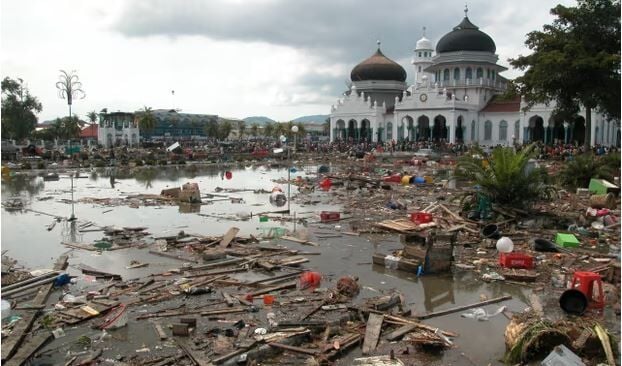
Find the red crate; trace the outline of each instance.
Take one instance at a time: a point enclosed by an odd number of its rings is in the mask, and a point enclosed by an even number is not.
[[[411,213],[411,221],[417,224],[422,224],[432,222],[433,218],[432,214],[423,212],[413,212],[415,213]]]
[[[516,268],[531,269],[534,267],[533,256],[521,253],[500,253],[499,258],[499,263],[502,267],[509,268]]]
[[[338,221],[340,220],[340,213],[338,212],[322,211],[320,214],[320,216],[321,222]]]

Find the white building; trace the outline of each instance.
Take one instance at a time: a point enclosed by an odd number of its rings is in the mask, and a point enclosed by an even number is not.
[[[138,124],[133,113],[121,112],[113,112],[109,113],[100,113],[100,122],[97,136],[98,144],[99,144],[105,147],[109,147],[121,145],[126,146],[138,146],[140,139],[140,133]]]
[[[548,105],[535,105],[528,111],[523,111],[526,104],[522,97],[503,101],[502,96],[506,89],[508,80],[499,74],[508,69],[497,64],[496,46],[492,38],[477,28],[468,18],[465,11],[465,17],[453,30],[442,37],[434,48],[432,42],[424,36],[417,42],[412,61],[414,74],[413,85],[406,85],[407,74],[403,67],[382,54],[379,41],[376,53],[353,68],[351,72],[352,87],[331,107],[330,120],[330,141],[341,139],[357,141],[424,140],[472,143],[488,146],[501,145],[510,145],[514,142],[542,141],[549,144],[556,141],[583,143],[585,132],[585,109],[580,110],[578,119],[570,121],[556,120],[553,115],[554,102]],[[620,129],[618,122],[607,120],[603,114],[592,111],[591,144],[620,145]]]

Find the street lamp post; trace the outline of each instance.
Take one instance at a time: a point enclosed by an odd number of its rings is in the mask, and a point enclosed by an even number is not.
[[[288,152],[288,196],[287,200],[288,206],[288,214],[292,215],[291,214],[290,208],[291,194],[291,173],[292,163],[290,155],[290,152],[289,145],[287,150]],[[294,147],[295,149],[298,129],[298,126],[293,125],[291,129],[294,135]]]

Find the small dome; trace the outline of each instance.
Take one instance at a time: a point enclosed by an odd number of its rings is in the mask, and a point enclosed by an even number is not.
[[[379,80],[388,80],[404,82],[407,76],[403,67],[383,55],[379,47],[378,50],[370,57],[354,67],[351,72],[351,81]]]
[[[492,38],[485,33],[479,30],[478,27],[471,23],[466,15],[460,24],[453,28],[453,30],[442,37],[437,44],[436,49],[437,54],[440,53],[458,51],[479,51],[495,53],[496,49],[496,46]]]
[[[433,50],[432,42],[424,36],[419,40],[417,41],[415,50]]]

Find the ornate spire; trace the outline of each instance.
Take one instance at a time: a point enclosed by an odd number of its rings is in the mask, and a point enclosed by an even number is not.
[[[378,39],[377,42],[376,41],[378,49],[380,49],[381,43],[380,39],[379,41]]]
[[[465,18],[469,17],[468,16],[468,6],[465,2],[464,14],[465,12]]]
[[[427,27],[423,26],[423,37],[426,37],[426,28]]]

